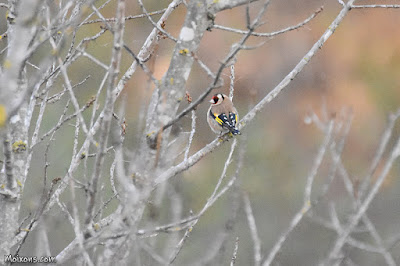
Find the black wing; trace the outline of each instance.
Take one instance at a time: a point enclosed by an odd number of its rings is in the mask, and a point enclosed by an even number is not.
[[[214,113],[212,113],[210,109],[210,115],[215,121],[221,125],[221,127],[228,129],[233,135],[240,134],[240,131],[236,128],[237,120],[238,119],[236,114],[231,112],[228,115],[228,116],[224,113],[220,114]]]

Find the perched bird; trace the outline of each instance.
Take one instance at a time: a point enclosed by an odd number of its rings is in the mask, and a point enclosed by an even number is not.
[[[207,121],[211,129],[216,133],[221,135],[229,131],[234,135],[241,134],[239,130],[238,130],[236,126],[238,121],[238,115],[237,111],[229,97],[224,94],[219,93],[214,95],[210,101],[211,105],[207,113]]]

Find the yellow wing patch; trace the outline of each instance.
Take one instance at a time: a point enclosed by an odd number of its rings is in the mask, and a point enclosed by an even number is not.
[[[219,118],[217,113],[214,113],[215,118],[215,122],[216,120],[221,126],[223,123],[223,121]]]

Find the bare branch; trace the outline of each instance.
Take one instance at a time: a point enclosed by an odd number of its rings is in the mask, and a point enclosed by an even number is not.
[[[64,110],[64,112],[57,124],[57,125],[47,132],[41,136],[39,142],[44,140],[46,137],[55,132],[62,126],[67,122],[74,118],[79,114],[77,113],[82,113],[92,105],[95,100],[96,99],[92,98],[79,110],[73,114],[69,115],[69,116],[64,118],[65,115],[69,105],[69,100]],[[32,147],[30,148],[32,149],[37,143],[33,143]]]
[[[177,256],[181,250],[185,241],[189,236],[189,235],[193,228],[191,225],[186,231],[184,235],[176,247],[174,252],[169,260],[168,266],[169,265],[171,265],[175,260]]]
[[[206,203],[202,209],[197,215],[182,219],[182,220],[177,222],[157,227],[152,230],[138,230],[137,234],[141,235],[145,235],[152,234],[159,232],[166,232],[180,230],[183,228],[186,228],[185,225],[190,224],[193,226],[199,219],[219,198],[233,185],[237,178],[244,162],[244,158],[246,150],[244,147],[241,147],[239,154],[238,161],[236,165],[236,170],[235,174],[218,193],[218,188],[221,186],[222,180],[225,177],[227,169],[230,163],[231,157],[235,148],[236,144],[232,143],[231,150],[225,163],[224,168],[215,188],[212,194],[208,199]]]
[[[359,9],[368,8],[396,8],[394,9],[400,8],[400,5],[382,5],[376,4],[378,5],[351,5],[351,8]]]
[[[364,200],[361,204],[359,208],[338,237],[327,258],[324,263],[329,263],[337,259],[340,251],[345,243],[347,238],[354,228],[358,223],[369,207],[372,201],[375,197],[380,187],[385,179],[393,164],[400,154],[400,138],[398,138],[396,143],[391,152],[379,176]]]
[[[325,133],[325,137],[316,157],[314,160],[312,168],[307,178],[305,189],[303,204],[302,208],[296,213],[291,221],[289,226],[281,235],[277,242],[275,243],[263,264],[263,266],[271,265],[274,259],[282,247],[283,243],[285,242],[289,235],[295,228],[299,223],[307,212],[311,209],[311,200],[310,202],[311,194],[311,189],[315,175],[320,167],[324,156],[330,144],[333,132],[333,127],[334,123],[332,119],[329,124],[327,131]]]
[[[124,17],[124,20],[131,20],[139,18],[144,18],[149,16],[153,16],[157,15],[162,14],[168,9],[166,8],[160,10],[151,12],[146,14],[133,15]],[[85,25],[90,24],[103,22],[105,21],[102,19],[94,19],[96,20],[87,21],[81,24],[81,25]],[[106,21],[107,22],[116,22],[116,18],[109,18],[104,20]]]
[[[164,30],[162,26],[160,26],[156,23],[153,20],[150,15],[145,8],[143,4],[142,0],[137,0],[139,4],[142,9],[143,12],[154,27],[158,29],[157,30],[161,32],[170,39],[174,41],[175,42],[179,41],[178,40],[170,34]]]
[[[230,74],[231,72],[230,79],[230,84],[229,93],[229,97],[232,101],[233,97],[234,91],[235,73],[235,68],[233,63],[230,67]]]
[[[349,0],[346,7],[344,7],[335,19],[330,25],[325,32],[320,38],[312,47],[302,59],[288,75],[271,91],[250,111],[246,115],[240,122],[241,126],[245,124],[252,120],[257,113],[261,111],[265,104],[272,101],[297,75],[312,58],[316,53],[324,44],[333,33],[342,21],[350,9],[350,7],[355,0]]]
[[[196,128],[196,119],[197,119],[195,111],[193,109],[192,113],[192,117],[191,119],[192,121],[191,130],[188,142],[184,156],[184,160],[187,160],[188,158],[189,151],[193,140],[194,135]]]
[[[244,193],[243,195],[244,209],[246,213],[247,218],[250,230],[253,243],[254,255],[254,265],[257,266],[261,265],[261,243],[257,230],[257,228],[253,214],[250,201],[247,194]]]
[[[76,202],[77,202],[75,196],[74,182],[72,178],[70,180],[70,186],[72,201],[73,210],[74,222],[74,230],[76,238],[77,238],[80,250],[85,259],[86,263],[91,266],[94,265],[84,247],[83,243],[84,237],[80,228],[80,221],[78,211],[78,207],[77,209]]]
[[[212,1],[210,8],[210,12],[217,13],[224,10],[229,9],[231,9],[239,6],[244,5],[258,1],[259,0],[221,0],[217,1]],[[211,0],[208,1],[211,2]]]
[[[239,237],[237,237],[235,243],[235,245],[231,261],[230,265],[233,266],[236,262],[238,249],[239,243]]]
[[[109,69],[108,70],[109,76],[107,88],[106,101],[104,108],[104,115],[100,131],[99,142],[95,165],[91,181],[89,185],[89,195],[87,199],[87,208],[85,218],[85,225],[88,227],[92,222],[94,215],[94,208],[97,191],[98,182],[101,175],[101,171],[106,149],[107,142],[110,131],[111,121],[116,97],[113,93],[113,90],[116,84],[121,60],[121,51],[123,40],[123,36],[125,25],[125,20],[123,19],[125,12],[125,4],[124,0],[119,0],[116,14],[117,22],[115,25],[113,47],[111,60]]]
[[[298,29],[302,27],[308,23],[313,19],[320,13],[323,11],[323,7],[318,8],[313,14],[303,21],[293,26],[290,26],[281,30],[269,33],[265,33],[253,32],[252,31],[251,36],[264,37],[272,38],[272,37],[291,31]],[[220,25],[213,25],[213,28],[223,30],[240,34],[247,34],[247,31],[245,31],[228,27]]]
[[[157,28],[154,28],[150,34],[147,38],[144,44],[139,52],[138,56],[137,56],[140,61],[144,61],[150,57],[154,51],[155,47],[156,47],[160,40],[158,37],[159,32]],[[137,61],[135,60],[124,74],[118,83],[118,84],[114,90],[113,93],[118,97],[124,87],[126,83],[132,76],[136,72]],[[165,12],[161,17],[157,23],[159,27],[164,23],[165,23],[168,18],[174,9],[183,1],[179,0],[175,0],[170,3]]]
[[[13,172],[13,161],[12,150],[10,140],[10,136],[11,135],[7,134],[4,136],[3,143],[3,152],[5,160],[4,161],[6,177],[6,187],[9,192],[13,192],[16,187],[16,183],[15,178]],[[17,198],[15,196],[11,198],[13,199]]]

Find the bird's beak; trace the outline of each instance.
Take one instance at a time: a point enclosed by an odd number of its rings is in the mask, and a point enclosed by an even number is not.
[[[208,102],[213,103],[214,103],[214,100],[212,99]]]

